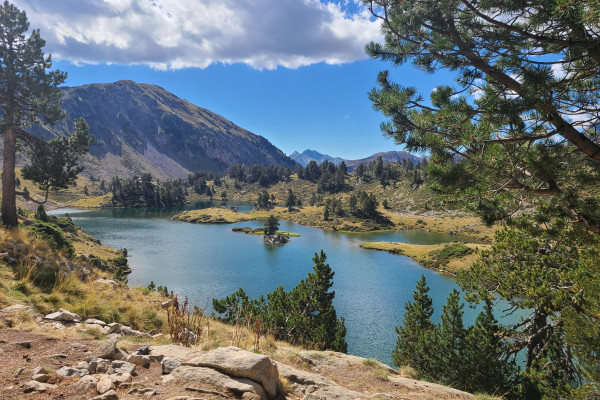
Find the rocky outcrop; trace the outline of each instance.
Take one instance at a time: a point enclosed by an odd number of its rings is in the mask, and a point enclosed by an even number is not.
[[[231,346],[226,348],[218,348],[183,363],[184,366],[199,367],[209,367],[220,371],[234,377],[250,379],[261,384],[269,398],[275,398],[281,391],[281,384],[279,380],[279,374],[276,364],[267,357],[246,351],[236,347]]]
[[[9,341],[1,336],[9,330],[0,330],[0,350],[5,365],[10,358],[12,366],[0,370],[0,380],[19,382],[11,388],[15,396],[8,392],[5,398],[22,398],[22,393],[47,392],[54,398],[73,400],[81,398],[116,399],[122,395],[127,397],[168,398],[182,400],[201,398],[236,398],[244,400],[271,400],[288,398],[298,400],[393,399],[474,399],[471,395],[451,388],[403,377],[387,366],[360,357],[328,351],[312,351],[280,346],[269,357],[234,347],[222,347],[208,351],[176,345],[143,345],[132,351],[132,340],[123,341],[125,349],[117,345],[122,333],[115,333],[102,342],[67,339],[58,340],[35,334],[14,334]],[[117,327],[99,320],[87,320],[82,327],[63,328],[81,330],[96,326]],[[286,359],[299,365],[301,369],[288,365]],[[182,396],[184,390],[198,395]],[[22,307],[14,307],[13,312],[23,311]]]
[[[285,244],[290,242],[290,240],[289,236],[282,234],[276,234],[272,235],[265,235],[263,238],[264,243],[269,244],[276,245],[280,245]]]
[[[247,393],[255,396],[256,399],[268,400],[268,398],[262,386],[258,383],[252,380],[244,378],[238,378],[230,376],[210,368],[187,366],[181,366],[173,370],[172,374],[166,375],[163,379],[163,383],[168,384],[172,382],[179,382],[183,381],[189,383],[206,384],[225,389],[242,398]]]
[[[44,319],[53,321],[64,322],[81,322],[81,317],[78,315],[67,310],[61,308],[56,312],[46,315]]]
[[[370,397],[361,393],[350,390],[336,383],[332,380],[316,374],[296,369],[281,363],[277,363],[280,375],[288,380],[293,386],[295,392],[306,395],[305,400],[330,399],[334,400],[341,399],[365,399]]]

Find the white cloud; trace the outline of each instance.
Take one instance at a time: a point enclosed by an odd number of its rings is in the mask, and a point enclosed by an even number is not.
[[[204,68],[214,63],[245,63],[256,69],[295,68],[320,62],[339,64],[365,58],[364,45],[370,41],[381,41],[379,22],[373,20],[363,6],[353,1],[351,12],[347,1],[323,3],[316,0],[12,0],[17,7],[26,11],[32,28],[40,28],[42,36],[47,42],[45,50],[56,58],[78,63],[102,63],[143,64],[159,69],[175,69],[191,67]]]

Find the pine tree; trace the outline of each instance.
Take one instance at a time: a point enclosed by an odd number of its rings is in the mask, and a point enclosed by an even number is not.
[[[264,233],[267,237],[268,236],[276,234],[279,228],[279,222],[277,218],[272,214],[271,214],[268,219],[264,226]]]
[[[61,93],[58,86],[66,80],[66,74],[58,70],[48,71],[52,66],[51,57],[45,57],[42,49],[46,43],[40,36],[39,30],[32,30],[27,39],[24,34],[30,29],[26,14],[7,1],[0,6],[0,59],[2,63],[0,78],[0,108],[2,112],[0,119],[0,129],[4,139],[4,152],[2,180],[2,221],[5,226],[15,227],[17,223],[16,195],[28,196],[28,192],[16,192],[16,182],[15,169],[17,138],[33,152],[32,163],[27,179],[32,179],[46,190],[46,202],[48,191],[53,187],[63,187],[73,182],[72,173],[77,174],[80,170],[76,165],[76,155],[86,151],[90,141],[84,126],[77,133],[86,133],[72,138],[57,138],[49,144],[27,132],[24,128],[41,122],[53,124],[64,118],[64,113],[60,108]]]
[[[293,192],[291,188],[289,188],[288,191],[285,203],[286,207],[288,207],[288,211],[291,211],[296,204],[297,206],[297,198]]]
[[[431,321],[431,317],[433,313],[432,298],[427,294],[430,289],[427,285],[425,276],[422,275],[413,294],[413,302],[408,302],[405,306],[406,311],[403,318],[403,324],[396,328],[397,337],[396,346],[392,354],[392,358],[394,363],[397,367],[410,366],[422,373],[428,369],[429,352],[433,351],[428,340],[435,325]]]
[[[301,341],[313,348],[320,349],[329,349],[339,351],[345,351],[347,347],[345,340],[345,326],[343,321],[337,319],[336,311],[333,305],[335,291],[329,291],[333,284],[334,273],[328,264],[325,264],[326,254],[321,250],[320,254],[315,253],[313,260],[314,264],[313,273],[309,273],[307,278],[301,282],[292,290],[291,295],[300,316],[300,321],[307,321],[307,326],[297,326],[298,333],[304,331]]]
[[[438,377],[441,382],[459,387],[469,378],[464,376],[464,355],[466,331],[463,324],[464,304],[460,302],[460,292],[454,288],[447,299],[447,303],[443,306],[441,319],[441,323],[438,329],[437,357],[433,371],[433,375]]]
[[[508,389],[508,381],[513,372],[514,365],[504,360],[504,351],[503,334],[492,312],[492,302],[485,302],[484,310],[478,314],[474,325],[469,329],[465,339],[465,344],[462,355],[464,376],[463,388],[473,393],[481,392],[486,393],[505,393]]]
[[[329,207],[327,204],[324,209],[323,218],[324,221],[329,221],[330,219],[330,214]]]

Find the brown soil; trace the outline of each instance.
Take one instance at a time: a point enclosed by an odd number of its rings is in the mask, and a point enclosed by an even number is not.
[[[90,399],[98,395],[94,388],[87,392],[78,392],[73,385],[80,379],[75,377],[62,377],[53,373],[63,366],[75,366],[89,356],[98,347],[100,342],[72,339],[65,340],[21,330],[1,329],[0,334],[0,399],[4,400],[31,399]],[[140,394],[127,394],[133,388],[150,388],[157,392],[151,399],[167,399],[174,396],[183,395],[193,397],[201,397],[207,399],[223,399],[223,397],[209,394],[202,394],[186,391],[184,387],[167,387],[162,384],[160,363],[153,362],[148,370],[137,366],[133,381],[125,387],[115,389],[120,399],[148,399],[148,395]],[[48,383],[55,384],[58,388],[42,393],[35,392],[29,393],[24,393],[22,385],[31,380],[33,369],[40,366],[46,368],[52,377]],[[30,349],[17,344],[22,342],[30,342]],[[216,388],[202,387],[209,390]],[[133,348],[125,350],[136,350]]]

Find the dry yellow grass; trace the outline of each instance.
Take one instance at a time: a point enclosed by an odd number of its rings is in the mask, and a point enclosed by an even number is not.
[[[112,193],[101,195],[100,196],[88,197],[81,198],[71,202],[67,205],[73,207],[85,209],[94,208],[103,208],[112,206],[112,195]]]
[[[243,222],[257,218],[252,215],[245,213],[233,211],[227,208],[209,208],[206,209],[186,211],[176,215],[172,218],[185,222],[207,224],[225,224]]]
[[[398,242],[370,242],[368,243],[363,243],[359,246],[366,249],[385,251],[395,254],[402,255],[412,258],[421,265],[426,267],[430,267],[436,262],[438,253],[447,246],[451,244],[449,243],[430,245],[421,245]],[[490,245],[474,244],[466,244],[464,245],[473,250],[473,252],[465,256],[450,259],[447,264],[439,269],[454,274],[463,269],[470,267],[477,258],[481,250],[489,249]]]
[[[75,184],[66,189],[62,189],[55,191],[50,191],[48,201],[44,206],[48,209],[58,208],[74,202],[78,200],[86,200],[97,196],[101,196],[103,192],[100,188],[100,182],[93,182],[80,175],[76,179]],[[44,199],[45,194],[30,181],[24,179],[20,169],[15,169],[16,175],[21,183],[20,190],[26,188],[29,192],[31,197],[40,201]],[[19,195],[17,198],[18,206],[34,212],[39,205],[30,201],[24,201]],[[86,186],[88,190],[88,195],[83,194]],[[89,205],[90,209],[96,207],[95,205]],[[108,187],[109,183],[105,181],[105,186]],[[102,205],[98,205],[100,208]]]
[[[491,227],[484,225],[478,217],[469,216],[453,215],[421,216],[409,215],[391,212],[387,210],[380,209],[381,212],[394,223],[394,225],[401,229],[412,229],[434,231],[434,232],[454,234],[473,238],[485,241],[490,241],[493,237],[495,231],[500,227],[496,225]]]

